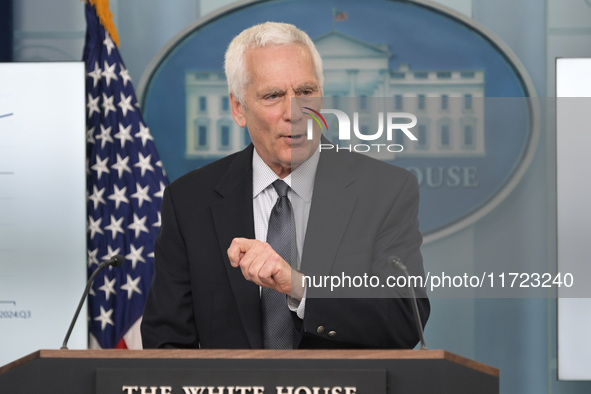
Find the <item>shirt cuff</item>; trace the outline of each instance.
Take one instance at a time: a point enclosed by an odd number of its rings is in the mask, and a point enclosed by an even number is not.
[[[291,312],[296,312],[297,317],[303,320],[304,319],[305,311],[306,295],[307,289],[304,289],[304,293],[302,299],[298,301],[298,300],[289,296],[287,297],[288,301],[288,306]]]

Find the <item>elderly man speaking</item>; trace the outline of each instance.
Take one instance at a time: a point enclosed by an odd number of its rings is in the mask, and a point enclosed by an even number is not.
[[[265,348],[269,349],[318,348],[413,348],[419,339],[411,301],[405,295],[368,297],[330,296],[325,292],[315,293],[304,275],[340,275],[388,272],[393,255],[405,262],[411,275],[424,275],[420,247],[422,241],[418,221],[418,187],[416,179],[407,171],[356,153],[318,149],[322,136],[317,129],[309,139],[307,133],[307,118],[298,101],[317,108],[321,105],[323,79],[322,60],[308,35],[292,25],[268,22],[245,30],[233,39],[226,52],[225,66],[233,118],[239,126],[248,128],[252,144],[243,150],[185,175],[166,188],[162,208],[162,225],[155,246],[155,276],[144,312],[142,335],[144,348]],[[422,326],[427,322],[430,301],[419,287],[419,307]]]

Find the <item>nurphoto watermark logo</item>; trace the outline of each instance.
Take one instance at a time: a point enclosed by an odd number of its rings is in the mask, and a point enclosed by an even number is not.
[[[418,141],[418,138],[410,131],[417,123],[417,118],[414,114],[405,112],[377,112],[377,131],[369,133],[368,130],[363,130],[363,126],[360,126],[360,114],[357,110],[353,112],[353,123],[348,115],[344,111],[336,109],[320,109],[320,112],[309,107],[302,107],[303,113],[310,116],[307,122],[307,139],[312,141],[314,134],[314,122],[319,126],[321,131],[328,130],[328,125],[325,118],[322,114],[332,114],[336,116],[338,124],[338,139],[340,144],[336,145],[331,143],[319,143],[319,151],[334,149],[337,151],[344,150],[362,153],[373,151],[379,152],[386,151],[394,153],[398,153],[404,151],[404,146],[399,143],[392,143],[395,139],[395,132],[402,132],[406,138],[412,141]],[[377,141],[383,140],[385,132],[386,143],[378,143]],[[365,141],[362,143],[350,143],[353,141]]]

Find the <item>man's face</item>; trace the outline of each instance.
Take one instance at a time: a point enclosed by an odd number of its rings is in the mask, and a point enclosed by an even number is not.
[[[231,100],[232,112],[235,120],[240,127],[247,126],[254,146],[265,163],[276,173],[283,178],[313,154],[319,143],[320,134],[316,132],[313,140],[307,140],[307,120],[296,103],[292,108],[292,98],[320,97],[320,87],[316,78],[312,58],[307,48],[299,44],[276,45],[246,50],[245,61],[249,78],[246,86],[243,107],[232,95]]]

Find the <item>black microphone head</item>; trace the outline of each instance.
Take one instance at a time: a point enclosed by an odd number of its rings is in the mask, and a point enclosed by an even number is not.
[[[125,261],[124,257],[120,255],[115,255],[108,261],[110,261],[108,265],[112,266],[113,267],[118,267],[123,265]]]

